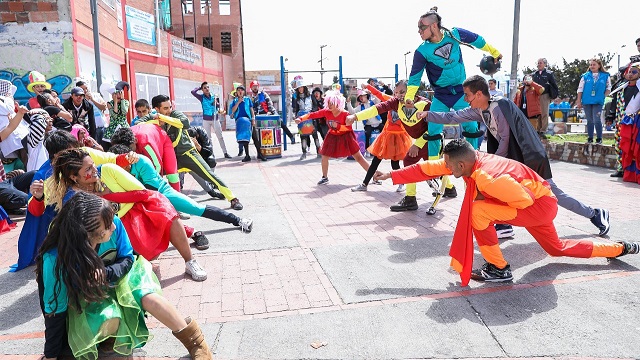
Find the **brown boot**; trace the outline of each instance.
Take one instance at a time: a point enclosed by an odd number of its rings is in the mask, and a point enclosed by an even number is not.
[[[205,360],[212,360],[213,357],[207,344],[204,338],[204,336],[197,322],[189,317],[185,319],[188,325],[183,329],[177,332],[172,332],[175,337],[180,340],[189,352],[192,359]]]

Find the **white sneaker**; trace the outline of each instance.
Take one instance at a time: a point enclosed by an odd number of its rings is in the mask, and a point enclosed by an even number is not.
[[[352,192],[363,192],[367,191],[367,186],[363,184],[359,184],[359,185],[352,188],[351,189]]]
[[[400,186],[399,184],[396,190],[396,192],[404,192],[405,190],[405,186],[404,184],[400,184]]]
[[[192,217],[190,215],[186,213],[178,212],[179,216],[181,220],[188,220]]]
[[[239,225],[240,228],[242,232],[250,233],[252,231],[253,221],[253,220],[248,218],[244,218],[240,220]]]
[[[207,274],[206,272],[199,264],[195,259],[192,259],[192,260],[185,262],[185,272],[190,275],[194,281],[203,281],[207,279]]]

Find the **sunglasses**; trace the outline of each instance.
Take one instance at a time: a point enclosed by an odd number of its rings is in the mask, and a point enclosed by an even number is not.
[[[634,69],[632,69],[628,71],[630,72],[628,73],[636,75],[637,74],[640,72],[640,70]]]
[[[425,25],[423,24],[418,25],[418,28],[421,33],[423,31],[430,27],[433,23],[430,24]]]

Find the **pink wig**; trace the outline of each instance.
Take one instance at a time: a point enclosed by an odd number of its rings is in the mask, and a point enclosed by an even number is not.
[[[87,131],[86,130],[82,125],[76,124],[72,126],[71,134],[77,139],[79,138],[79,133],[81,132],[85,132],[85,137],[88,137]]]
[[[341,110],[345,108],[345,101],[346,101],[344,97],[339,91],[332,90],[325,92],[325,97],[324,101],[325,109],[329,109],[329,104],[333,104],[336,108],[341,109]]]

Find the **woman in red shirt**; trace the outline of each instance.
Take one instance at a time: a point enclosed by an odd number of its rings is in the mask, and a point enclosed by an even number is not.
[[[369,168],[369,164],[362,155],[351,125],[346,125],[346,118],[350,113],[344,109],[345,105],[345,97],[338,91],[327,91],[325,98],[325,108],[316,112],[312,112],[295,119],[296,124],[309,119],[314,119],[325,118],[329,127],[329,130],[319,152],[322,156],[322,177],[318,185],[326,184],[330,181],[327,176],[329,164],[329,158],[336,158],[352,156],[366,172]]]

